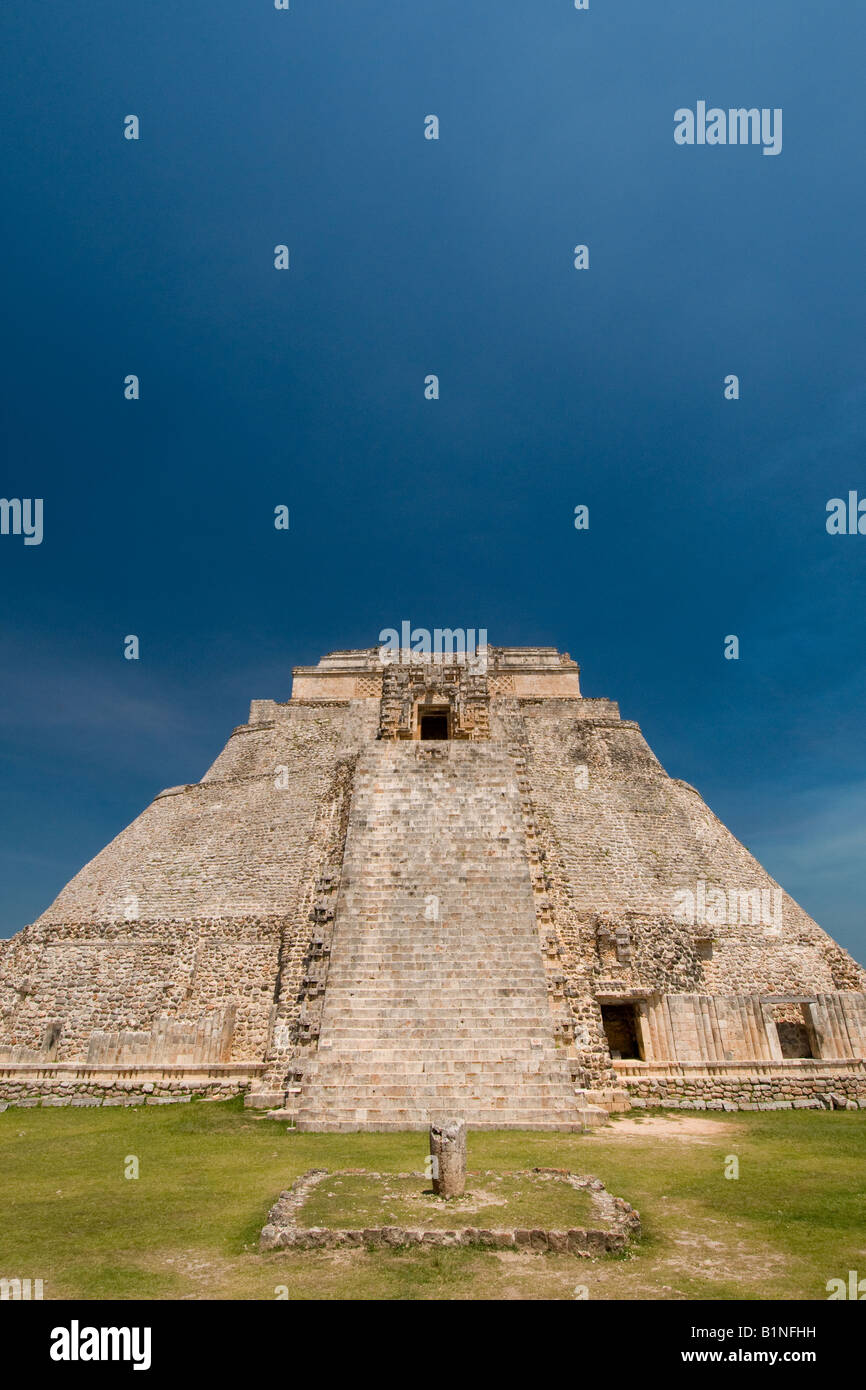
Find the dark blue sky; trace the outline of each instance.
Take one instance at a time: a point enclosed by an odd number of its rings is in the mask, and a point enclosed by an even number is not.
[[[45,5],[9,0],[0,21],[8,74],[0,104],[6,190],[2,495],[45,498],[43,545],[1,536],[2,934],[36,918],[66,881],[165,786],[199,779],[254,697],[288,698],[291,668],[336,647],[371,646],[384,626],[486,626],[493,644],[554,643],[581,662],[585,693],[616,698],[672,774],[696,784],[715,811],[816,918],[862,959],[866,956],[866,750],[864,746],[866,537],[826,535],[826,500],[865,486],[863,11],[844,0],[792,7],[789,0],[592,0],[586,13],[564,0],[440,0],[430,5],[295,0],[286,14],[266,0],[103,0]],[[674,110],[697,104],[783,108],[783,152],[674,145]],[[122,399],[127,372],[141,376],[141,401]],[[590,271],[572,269],[574,244],[590,245]],[[141,661],[123,660],[125,634],[141,637]],[[273,270],[275,244],[290,245],[291,270]],[[441,400],[423,400],[425,374],[440,375]],[[724,401],[723,378],[738,373],[742,399]],[[272,528],[277,503],[291,507],[290,532]],[[123,117],[140,116],[141,140],[123,140]],[[722,659],[726,634],[741,637],[740,661]],[[576,504],[590,505],[590,531],[574,531]],[[422,138],[426,114],[440,116],[440,141]]]

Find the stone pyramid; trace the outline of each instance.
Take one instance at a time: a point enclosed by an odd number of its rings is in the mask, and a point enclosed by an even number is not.
[[[456,1113],[474,1127],[576,1129],[613,1109],[650,1103],[713,1107],[866,1105],[866,972],[773,881],[687,784],[667,776],[635,725],[610,700],[582,698],[577,664],[552,648],[488,648],[475,656],[341,651],[295,671],[290,701],[257,700],[201,782],[168,789],[69,883],[40,919],[0,946],[0,1098],[16,1104],[132,1104],[238,1092],[307,1129],[418,1129]]]

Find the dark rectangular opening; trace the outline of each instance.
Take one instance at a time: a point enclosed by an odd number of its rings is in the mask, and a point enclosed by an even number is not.
[[[432,713],[420,715],[420,739],[425,740],[447,740],[449,736],[448,725],[448,713]]]
[[[813,1052],[808,1029],[804,1023],[788,1021],[781,1021],[776,1025],[783,1058],[813,1058]]]
[[[629,1004],[622,1005],[600,1005],[604,1029],[612,1056],[624,1059],[642,1060],[638,1037],[635,1005]]]

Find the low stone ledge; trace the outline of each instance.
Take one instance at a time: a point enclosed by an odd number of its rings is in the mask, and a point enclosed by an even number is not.
[[[487,1228],[455,1225],[453,1229],[392,1226],[353,1228],[301,1227],[297,1218],[309,1193],[318,1183],[350,1171],[357,1175],[358,1170],[310,1170],[295,1180],[291,1188],[282,1192],[269,1213],[259,1241],[261,1251],[355,1248],[444,1247],[476,1246],[492,1250],[523,1248],[540,1253],[564,1253],[585,1257],[624,1252],[641,1235],[640,1215],[629,1203],[608,1192],[601,1180],[592,1176],[582,1176],[558,1169],[538,1168],[526,1171],[526,1176],[543,1175],[590,1192],[599,1218],[607,1224],[596,1228],[576,1227],[559,1230],[519,1228]],[[416,1177],[423,1182],[424,1174],[382,1174],[371,1172],[366,1175],[373,1181],[401,1177]]]
[[[615,1061],[613,1065],[620,1081],[626,1088],[633,1108],[657,1107],[707,1110],[866,1109],[866,1064],[858,1059],[784,1059],[770,1062],[719,1062],[697,1063]]]
[[[192,1099],[226,1099],[245,1092],[264,1069],[264,1063],[117,1064],[53,1063],[0,1063],[0,1103],[4,1106],[113,1105],[142,1104],[151,1097],[160,1103],[188,1101]]]

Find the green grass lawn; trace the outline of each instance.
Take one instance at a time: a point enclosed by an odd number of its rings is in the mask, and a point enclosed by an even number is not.
[[[0,1118],[0,1277],[43,1278],[46,1298],[272,1299],[284,1288],[290,1298],[505,1299],[574,1298],[576,1285],[586,1286],[591,1298],[656,1299],[827,1299],[826,1280],[866,1268],[866,1112],[755,1112],[701,1115],[697,1134],[694,1115],[619,1119],[587,1135],[527,1132],[470,1132],[468,1158],[471,1169],[513,1170],[548,1165],[596,1175],[641,1212],[644,1239],[628,1256],[594,1258],[474,1249],[350,1250],[258,1253],[258,1235],[277,1194],[308,1168],[364,1168],[382,1173],[424,1170],[426,1134],[301,1134],[230,1102],[122,1109],[8,1109]],[[139,1178],[124,1177],[130,1155],[138,1160]],[[724,1177],[732,1155],[739,1161],[739,1179]]]

